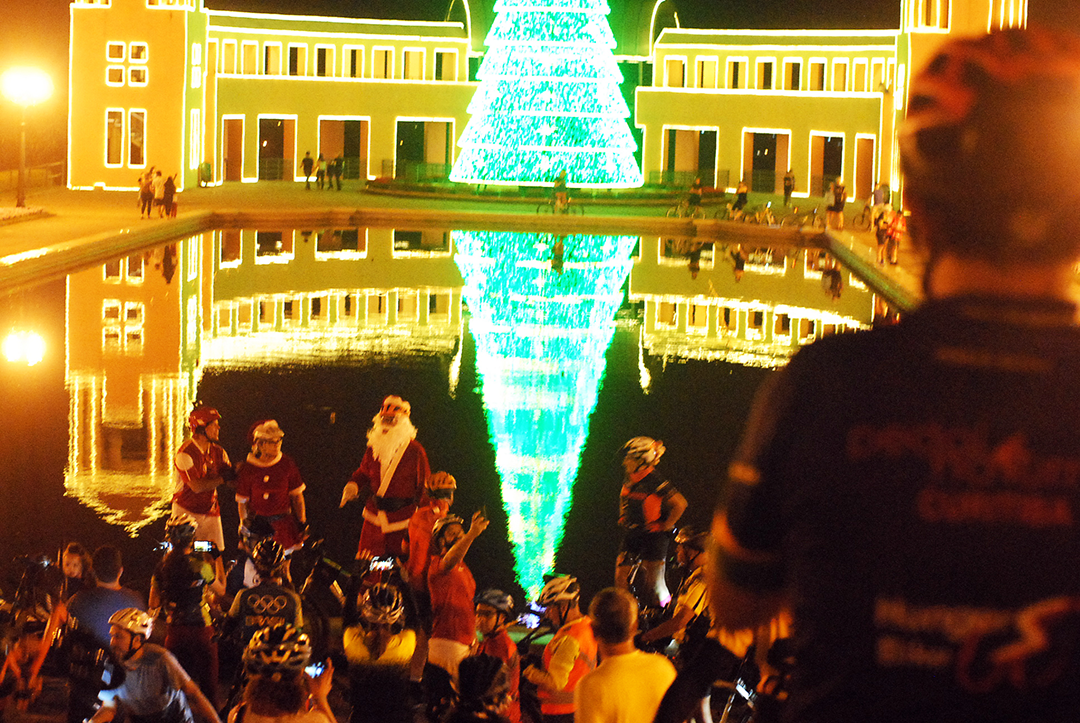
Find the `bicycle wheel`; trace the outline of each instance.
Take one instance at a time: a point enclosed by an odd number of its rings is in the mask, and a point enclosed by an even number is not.
[[[699,206],[693,208],[691,216],[695,219],[704,219],[706,215],[704,209]]]
[[[666,217],[671,218],[679,216],[678,210],[679,211],[678,207],[669,208],[666,212]]]
[[[871,222],[871,215],[869,209],[865,209],[852,219],[852,226],[855,230],[864,232],[869,230]]]
[[[800,219],[794,214],[790,214],[781,218],[779,224],[782,227],[788,227],[801,226]]]

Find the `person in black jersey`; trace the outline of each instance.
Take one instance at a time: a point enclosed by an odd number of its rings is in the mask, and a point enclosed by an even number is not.
[[[923,306],[891,327],[824,339],[802,349],[786,367],[768,378],[755,404],[743,441],[729,468],[725,500],[714,519],[710,598],[714,625],[747,627],[767,621],[781,606],[793,610],[794,660],[786,717],[795,721],[1055,721],[1080,720],[1080,389],[1080,332],[1072,290],[1080,247],[1080,37],[1033,27],[947,41],[910,83],[906,119],[898,134],[913,241],[925,257]],[[1029,193],[1017,198],[1016,181],[1023,178]]]

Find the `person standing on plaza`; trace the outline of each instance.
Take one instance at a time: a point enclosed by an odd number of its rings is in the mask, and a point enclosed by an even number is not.
[[[224,550],[224,538],[216,489],[224,482],[235,479],[235,474],[225,450],[218,444],[221,416],[217,410],[197,401],[187,421],[192,435],[181,445],[174,459],[174,465],[178,472],[180,480],[172,499],[172,515],[188,514],[195,520],[197,527],[195,539],[213,542],[219,550]]]
[[[843,230],[844,226],[844,209],[846,202],[846,187],[842,178],[837,178],[830,185],[829,194],[831,197],[831,202],[826,211],[826,218],[828,226],[836,230]]]
[[[284,434],[276,420],[261,420],[253,425],[250,432],[252,450],[237,470],[236,500],[240,519],[245,521],[250,516],[266,518],[274,528],[274,537],[288,554],[301,546],[306,535],[307,521],[304,491],[306,487],[295,462],[281,451]]]
[[[411,420],[411,405],[400,397],[392,395],[386,397],[367,435],[368,444],[362,461],[343,489],[340,507],[364,494],[363,523],[357,554],[358,559],[365,550],[375,556],[403,555],[409,523],[431,471],[425,449],[415,439],[417,431]]]
[[[640,560],[640,569],[644,577],[645,603],[662,607],[668,603],[670,596],[665,579],[665,563],[672,530],[687,507],[686,500],[671,483],[656,473],[656,467],[666,450],[661,442],[648,437],[635,437],[627,442],[621,450],[624,475],[620,496],[619,525],[625,532],[616,563],[615,583],[618,587],[629,588],[630,571],[635,559]]]
[[[326,162],[322,153],[319,153],[318,157],[315,163],[316,173],[316,180],[317,190],[323,190],[326,174]]]
[[[677,675],[673,664],[662,655],[640,651],[635,647],[634,638],[637,631],[638,606],[636,600],[624,589],[611,587],[600,591],[591,601],[589,615],[590,623],[597,642],[601,662],[596,669],[584,675],[575,690],[575,723],[652,723],[664,694]]]
[[[747,205],[748,200],[749,187],[744,178],[738,184],[736,190],[736,200],[733,206],[733,211],[741,211]]]
[[[196,682],[208,699],[216,704],[218,677],[218,649],[206,593],[222,596],[225,591],[224,572],[220,555],[194,551],[196,523],[188,514],[171,516],[166,525],[166,535],[171,548],[153,574],[148,601],[151,609],[164,609],[168,624],[164,647],[171,652]]]
[[[1080,332],[1073,289],[1080,250],[1080,137],[1075,130],[1080,98],[1080,36],[1034,27],[946,40],[909,84],[907,114],[897,133],[913,242],[926,260],[922,281],[926,302],[893,326],[823,339],[800,350],[787,366],[769,376],[754,405],[743,441],[728,470],[728,489],[712,524],[715,561],[710,577],[713,624],[755,627],[786,606],[793,610],[794,658],[786,718],[801,721],[1002,721],[1066,722],[1080,718],[1080,661],[1075,652],[1080,607],[1080,527],[1075,512],[1080,504]],[[1017,178],[1028,181],[1028,195],[1016,197]]]
[[[791,168],[788,170],[783,179],[784,206],[789,208],[795,185],[795,176]]]
[[[301,162],[301,166],[305,177],[305,190],[311,190],[310,178],[313,172],[314,166],[314,160],[311,156],[310,151],[307,151]]]
[[[110,650],[124,667],[125,675],[123,683],[117,689],[100,691],[101,708],[89,719],[89,723],[109,723],[121,712],[131,723],[191,723],[193,711],[201,723],[221,723],[214,707],[171,653],[159,646],[148,642],[154,619],[146,612],[132,607],[116,612],[110,619]]]
[[[597,666],[597,646],[589,618],[580,612],[580,587],[575,577],[558,575],[547,582],[536,601],[544,608],[544,620],[554,628],[555,633],[544,649],[541,668],[531,665],[522,670],[522,676],[538,688],[543,723],[573,723],[575,708],[575,689],[582,678]]]
[[[140,218],[150,219],[154,196],[152,171],[149,170],[139,178],[139,194]]]
[[[154,172],[154,176],[152,180],[152,185],[154,201],[153,202],[158,209],[160,218],[164,216],[164,210],[165,178],[160,170]]]
[[[175,215],[173,211],[174,207],[176,190],[175,177],[171,175],[165,178],[163,189],[163,196],[162,203],[165,217],[171,217]]]
[[[331,164],[331,186],[337,185],[336,186],[337,191],[340,191],[342,186],[341,182],[344,170],[344,157],[340,154],[335,157]]]
[[[522,723],[519,695],[520,657],[515,643],[508,633],[508,626],[514,622],[513,614],[514,604],[511,596],[498,589],[487,589],[480,593],[476,600],[475,612],[477,631],[481,636],[480,641],[474,645],[472,655],[490,655],[501,661],[506,669],[509,686],[508,692],[509,702],[506,711],[506,718],[512,723]]]

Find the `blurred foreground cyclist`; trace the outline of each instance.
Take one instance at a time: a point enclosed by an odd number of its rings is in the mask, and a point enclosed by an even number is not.
[[[245,650],[243,658],[248,680],[241,702],[229,714],[227,723],[334,723],[335,719],[327,700],[332,684],[333,667],[329,660],[317,666],[319,670],[312,676],[305,673],[311,654],[311,644],[308,636],[292,626],[268,627],[257,631]]]
[[[1074,721],[1080,719],[1080,574],[1077,513],[1080,503],[1080,334],[1071,291],[1080,246],[1080,39],[1030,28],[947,42],[910,85],[907,119],[898,133],[913,240],[926,256],[925,305],[893,327],[825,339],[801,350],[787,367],[767,379],[729,473],[729,492],[712,528],[718,554],[711,589],[714,624],[740,628],[767,621],[784,602],[793,603],[795,666],[786,715],[797,721]]]

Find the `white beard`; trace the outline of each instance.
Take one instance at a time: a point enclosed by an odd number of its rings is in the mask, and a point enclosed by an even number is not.
[[[375,460],[381,463],[391,460],[400,448],[416,437],[417,430],[408,417],[400,417],[396,424],[388,426],[383,424],[381,417],[377,416],[374,421],[374,425],[367,435],[368,445],[371,449]]]

